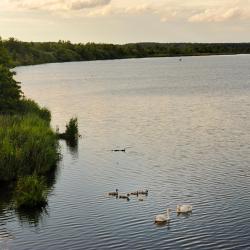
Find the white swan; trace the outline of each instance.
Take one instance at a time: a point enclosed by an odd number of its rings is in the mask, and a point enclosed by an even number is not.
[[[155,218],[155,223],[159,223],[157,224],[168,222],[170,221],[170,215],[171,209],[168,208],[166,213],[157,215]]]
[[[176,212],[179,213],[187,213],[192,212],[192,205],[186,204],[184,205],[177,205]]]

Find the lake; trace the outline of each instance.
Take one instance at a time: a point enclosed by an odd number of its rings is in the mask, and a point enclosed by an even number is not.
[[[78,116],[81,138],[77,147],[73,148],[69,147],[62,141],[60,145],[63,158],[60,163],[53,179],[47,209],[37,215],[23,216],[8,208],[8,198],[1,194],[0,217],[0,249],[24,250],[61,249],[186,249],[250,249],[250,56],[244,55],[229,56],[186,57],[181,61],[177,58],[158,58],[65,63],[22,67],[18,67],[16,79],[22,82],[22,88],[26,96],[49,108],[52,112],[52,126],[63,131],[66,123],[71,117]],[[107,196],[108,192],[114,191],[117,187],[122,194],[147,188],[150,194],[141,201],[135,196],[128,201]],[[170,223],[160,226],[153,223],[155,215],[165,212],[168,207],[173,209]],[[177,216],[175,210],[176,204],[192,203],[194,212],[188,216]],[[113,152],[112,150],[125,148],[127,152]]]

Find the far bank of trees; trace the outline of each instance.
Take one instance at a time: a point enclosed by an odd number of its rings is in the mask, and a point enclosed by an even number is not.
[[[94,60],[119,59],[128,58],[158,57],[175,56],[205,55],[228,54],[250,54],[250,43],[134,43],[121,45],[88,43],[84,44],[81,43],[73,44],[69,41],[49,42],[24,42],[12,38],[3,41],[3,45],[8,51],[15,66],[57,62],[81,61]]]

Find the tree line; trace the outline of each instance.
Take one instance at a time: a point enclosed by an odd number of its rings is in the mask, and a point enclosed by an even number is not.
[[[44,63],[80,61],[115,59],[136,58],[152,57],[183,56],[209,55],[232,54],[250,54],[250,43],[133,43],[121,45],[109,44],[85,43],[87,44],[80,43],[74,44],[69,41],[47,42],[26,42],[20,41],[14,38],[10,38],[7,40],[3,40],[3,44],[10,54],[14,66],[39,64]]]

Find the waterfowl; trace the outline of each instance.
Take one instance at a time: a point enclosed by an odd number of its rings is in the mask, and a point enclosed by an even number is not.
[[[137,195],[138,197],[139,193],[138,191],[134,192],[131,192],[130,195]]]
[[[155,223],[159,224],[167,222],[171,221],[170,220],[170,215],[171,209],[168,208],[166,213],[157,215],[155,218]]]
[[[118,196],[118,190],[117,188],[115,192],[109,192],[108,195],[113,196]]]
[[[148,194],[148,190],[144,190],[146,191],[138,191],[137,190],[138,194],[145,195],[147,196]]]
[[[188,204],[185,204],[181,205],[177,205],[176,210],[177,213],[188,213],[192,212],[192,205]]]
[[[113,150],[111,151],[113,152],[126,152],[126,149],[115,149]]]
[[[129,200],[129,194],[125,195],[119,195],[119,199],[127,199],[129,202],[130,198]]]

